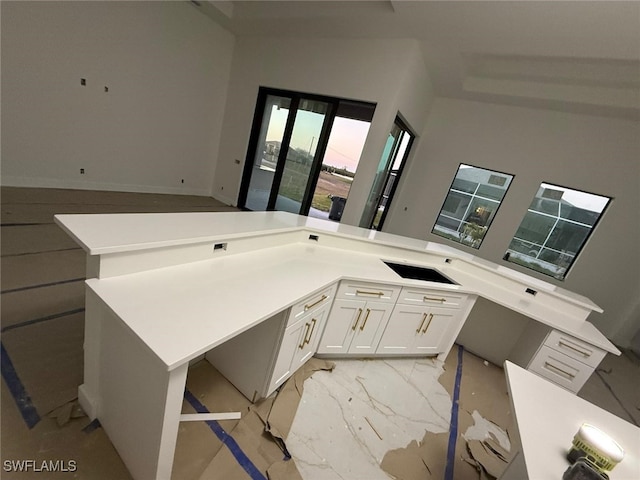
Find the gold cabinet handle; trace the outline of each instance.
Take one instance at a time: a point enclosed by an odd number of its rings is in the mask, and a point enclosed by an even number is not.
[[[316,319],[314,317],[312,320],[311,332],[310,330],[309,334],[307,339],[306,337],[304,343],[307,344],[309,344],[311,339],[312,338],[316,323]]]
[[[544,365],[545,368],[550,369],[556,372],[566,376],[571,380],[575,379],[575,375],[568,372],[548,362],[545,362]]]
[[[311,327],[310,323],[306,323],[306,330],[302,341],[299,345],[299,349],[303,349],[303,348],[306,343],[306,338],[309,332],[310,327]]]
[[[429,319],[427,323],[427,324],[422,332],[422,334],[425,334],[427,331],[433,319],[434,315],[435,314],[431,313],[429,315]]]
[[[424,296],[423,299],[424,302],[431,301],[437,301],[442,303],[446,302],[446,299],[444,298],[436,298]]]
[[[427,317],[427,313],[424,313],[422,320],[417,330],[416,329],[416,333],[420,333],[420,332],[425,321]]]
[[[359,308],[359,311],[355,322],[353,326],[352,325],[352,330],[355,331],[361,315],[363,310],[361,309],[363,308]]]
[[[363,331],[367,322],[369,316],[371,312],[371,310],[369,309],[367,309],[367,312],[365,316],[364,321],[360,328],[361,331]]]
[[[371,295],[380,297],[384,295],[384,292],[374,292],[370,291],[356,290],[356,295]]]
[[[326,295],[322,295],[320,299],[315,302],[311,304],[307,304],[304,306],[304,310],[306,311],[310,309],[327,299],[329,297]]]
[[[568,343],[566,343],[561,340],[559,342],[559,346],[564,347],[565,347],[584,356],[584,357],[588,357],[591,356],[591,352],[587,352],[575,347],[572,345]]]

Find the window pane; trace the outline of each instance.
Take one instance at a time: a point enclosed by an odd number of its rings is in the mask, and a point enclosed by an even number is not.
[[[467,165],[461,164],[458,169],[432,231],[432,233],[478,249],[514,176]]]
[[[568,271],[583,247],[609,202],[610,198],[553,185],[542,183],[505,254],[505,259],[559,279],[564,279]]]

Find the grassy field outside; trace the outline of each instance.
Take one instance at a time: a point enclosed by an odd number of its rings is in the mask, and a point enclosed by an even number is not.
[[[312,202],[312,207],[322,211],[329,211],[331,206],[331,201],[330,196],[335,196],[345,198],[347,198],[351,186],[352,180],[338,176],[322,171],[320,174]]]
[[[333,175],[325,171],[321,171],[318,180],[312,201],[312,207],[322,211],[328,212],[332,204],[330,196],[335,196],[347,198],[351,185],[352,179],[341,177],[343,176]],[[292,162],[287,164],[282,179],[280,187],[280,194],[297,201],[301,201],[303,196],[309,174],[309,167],[306,165]]]

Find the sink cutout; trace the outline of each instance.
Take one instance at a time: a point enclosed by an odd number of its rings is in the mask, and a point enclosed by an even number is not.
[[[456,285],[458,284],[436,270],[431,268],[415,266],[413,265],[393,263],[394,262],[382,261],[396,273],[403,278],[449,284]]]

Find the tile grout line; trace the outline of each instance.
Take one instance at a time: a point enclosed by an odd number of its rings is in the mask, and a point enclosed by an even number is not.
[[[86,280],[85,276],[80,278],[76,278],[54,282],[47,283],[27,286],[4,290],[0,291],[0,294],[12,293],[17,292],[33,289],[41,288],[77,282]]]
[[[55,319],[86,311],[84,307],[81,308],[79,308],[42,317],[30,320],[25,321],[17,324],[9,325],[0,329],[0,333],[4,333],[11,330]]]
[[[204,421],[219,439],[228,449],[238,463],[246,472],[252,480],[268,480],[242,450],[233,437],[223,429],[219,422],[212,420]],[[206,406],[201,403],[188,389],[185,389],[184,397],[195,410],[198,413],[210,413]]]
[[[0,368],[2,375],[28,428],[32,429],[41,419],[32,401],[20,379],[8,354],[3,343],[0,342]]]
[[[458,429],[458,414],[459,406],[460,386],[462,373],[463,355],[464,349],[462,345],[458,345],[458,352],[457,359],[458,361],[453,394],[449,437],[447,453],[447,459],[444,480],[454,480],[453,476],[455,459],[455,453]]]
[[[6,258],[23,256],[32,255],[36,255],[44,253],[52,253],[70,251],[79,250],[83,250],[79,247],[68,247],[70,248],[55,249],[49,250],[45,250],[34,252],[28,252],[9,254],[1,255],[1,258]]]

